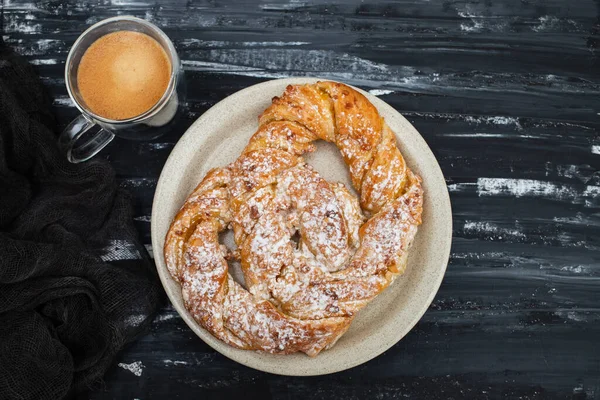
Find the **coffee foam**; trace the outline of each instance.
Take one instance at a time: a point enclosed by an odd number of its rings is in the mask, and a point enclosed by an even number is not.
[[[172,68],[167,54],[156,40],[143,33],[131,31],[118,31],[102,36],[89,47],[84,54],[78,67],[77,78],[80,93],[87,107],[94,113],[108,119],[119,120],[128,119],[142,114],[152,108],[162,96],[168,87]]]

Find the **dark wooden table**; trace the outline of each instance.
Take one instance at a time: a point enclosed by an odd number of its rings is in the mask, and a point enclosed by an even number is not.
[[[110,160],[124,186],[136,196],[138,228],[149,245],[151,202],[159,173],[172,148],[188,126],[217,101],[242,88],[272,78],[309,75],[345,81],[371,91],[400,111],[416,126],[435,153],[446,177],[454,212],[454,242],[448,271],[437,297],[419,324],[399,343],[379,357],[357,368],[328,376],[304,378],[281,377],[252,370],[220,356],[194,335],[169,305],[162,310],[148,334],[126,349],[106,376],[103,385],[82,398],[133,399],[197,398],[202,399],[344,399],[553,398],[600,399],[600,2],[588,0],[440,1],[280,1],[258,2],[229,0],[140,2],[133,0],[24,2],[20,0],[3,0],[3,38],[34,64],[54,97],[55,109],[62,126],[78,114],[66,95],[62,73],[69,46],[88,25],[112,15],[129,14],[143,17],[162,27],[174,42],[186,68],[189,92],[185,118],[175,130],[151,143],[116,140],[100,155]]]

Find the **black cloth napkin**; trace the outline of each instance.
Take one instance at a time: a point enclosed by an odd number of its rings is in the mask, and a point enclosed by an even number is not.
[[[49,100],[32,68],[2,43],[0,38],[0,399],[51,399],[67,397],[93,386],[109,367],[118,351],[135,338],[149,325],[162,297],[155,270],[133,226],[131,199],[117,184],[114,171],[105,161],[97,160],[77,165],[70,164],[57,147],[56,131]],[[132,261],[115,261],[123,258],[136,259]]]

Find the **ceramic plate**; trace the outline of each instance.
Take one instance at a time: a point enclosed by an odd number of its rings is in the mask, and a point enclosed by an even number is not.
[[[237,92],[215,105],[198,119],[182,137],[170,155],[161,174],[154,197],[151,230],[155,260],[162,284],[175,308],[190,328],[209,345],[227,357],[252,368],[277,374],[294,375],[320,375],[344,370],[368,361],[397,343],[418,321],[425,312],[435,296],[444,275],[450,251],[452,228],[451,207],[444,177],[434,156],[424,140],[417,131],[404,117],[383,101],[359,89],[376,107],[396,134],[398,145],[409,167],[422,177],[425,194],[423,220],[409,254],[407,271],[357,315],[349,330],[332,349],[324,351],[313,359],[303,354],[285,355],[273,355],[235,349],[216,339],[195,322],[183,305],[180,286],[171,277],[164,262],[163,245],[170,223],[189,194],[211,168],[224,166],[236,159],[258,126],[258,115],[269,106],[273,97],[281,95],[287,85],[317,82],[312,78],[293,78],[268,81]],[[304,158],[329,181],[340,181],[351,187],[346,167],[334,144],[317,142],[318,150]]]

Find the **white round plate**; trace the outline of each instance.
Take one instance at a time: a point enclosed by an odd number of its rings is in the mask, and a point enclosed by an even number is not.
[[[235,349],[219,341],[197,324],[184,307],[179,284],[172,279],[165,265],[163,253],[164,240],[171,222],[189,194],[211,168],[225,166],[236,159],[258,126],[258,117],[271,103],[271,98],[282,94],[287,84],[316,83],[316,78],[292,78],[264,82],[242,90],[226,98],[207,111],[187,130],[170,155],[161,174],[154,197],[151,228],[154,257],[161,281],[173,305],[190,328],[205,342],[224,355],[240,363],[259,370],[286,375],[322,375],[348,369],[372,359],[398,342],[420,319],[432,301],[442,280],[447,264],[451,245],[452,225],[451,207],[444,177],[434,156],[424,140],[417,131],[405,118],[386,103],[372,95],[360,90],[376,107],[397,136],[398,145],[409,167],[422,177],[425,194],[423,220],[409,254],[407,271],[358,314],[348,331],[333,348],[322,352],[314,359],[303,354],[275,355]],[[351,187],[346,167],[336,147],[331,144],[319,142],[317,151],[305,157],[328,181],[340,181]]]

